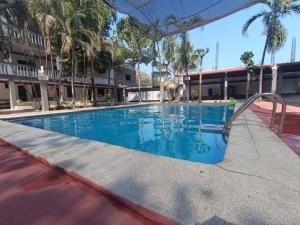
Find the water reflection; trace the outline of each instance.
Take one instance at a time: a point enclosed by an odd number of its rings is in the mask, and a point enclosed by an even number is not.
[[[198,162],[215,163],[222,161],[225,151],[226,145],[220,132],[206,131],[200,129],[199,125],[203,124],[212,125],[223,125],[226,119],[232,115],[232,111],[225,106],[221,105],[196,105],[179,104],[177,105],[155,105],[123,108],[75,113],[14,120],[14,122],[83,138],[99,141],[130,148],[154,154]]]

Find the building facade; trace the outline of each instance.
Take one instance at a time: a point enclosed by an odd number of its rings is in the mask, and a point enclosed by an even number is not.
[[[0,108],[16,108],[17,105],[27,101],[41,98],[40,82],[38,79],[38,70],[42,65],[45,70],[45,74],[48,76],[47,89],[48,96],[50,101],[58,98],[59,92],[59,84],[62,84],[62,97],[64,101],[68,101],[72,98],[71,85],[71,77],[67,75],[62,76],[60,70],[60,64],[57,57],[53,57],[52,61],[53,65],[54,71],[51,70],[51,61],[50,56],[45,56],[44,38],[37,33],[31,32],[27,35],[27,42],[24,41],[24,33],[15,28],[8,26],[2,17],[0,23],[1,28],[0,51]],[[135,68],[130,65],[125,64],[109,69],[95,70],[94,76],[94,80],[96,91],[96,96],[92,96],[91,85],[91,77],[83,75],[75,75],[75,101],[83,101],[84,98],[90,100],[95,97],[99,101],[107,101],[108,89],[111,88],[112,100],[121,102],[126,100],[126,93],[125,89],[128,87],[136,86],[136,75]]]
[[[247,81],[247,73],[244,67],[240,67],[238,68],[234,68],[218,70],[206,71],[202,71],[202,88],[201,93],[202,99],[228,99],[231,97],[238,99],[245,98]],[[272,65],[264,65],[263,86],[263,92],[272,92],[284,95],[291,95],[300,94],[300,62],[294,62],[290,63],[284,63]],[[194,73],[191,73],[187,76],[183,74],[178,74],[177,77],[181,79],[181,83],[185,82],[187,97],[191,100],[195,100],[199,98],[199,71]],[[259,81],[258,77],[260,68],[256,67],[254,71],[254,74],[251,79],[250,84],[249,94],[258,93]],[[183,92],[181,89],[181,96]]]

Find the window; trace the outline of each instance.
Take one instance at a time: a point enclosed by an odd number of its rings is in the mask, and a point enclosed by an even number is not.
[[[210,88],[208,90],[208,96],[211,97],[213,96],[213,90],[214,89]]]
[[[131,81],[131,75],[127,74],[126,75],[126,81]]]
[[[5,83],[5,89],[6,89],[10,88],[8,87],[8,83]]]
[[[70,98],[72,97],[72,90],[71,86],[67,86],[67,97]]]
[[[97,88],[97,96],[100,97],[105,95],[105,90],[102,88]]]

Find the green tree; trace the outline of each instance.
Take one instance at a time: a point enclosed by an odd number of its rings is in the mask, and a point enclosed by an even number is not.
[[[30,11],[39,22],[40,28],[44,34],[49,45],[55,46],[57,52],[61,59],[60,62],[65,64],[61,67],[71,74],[72,98],[72,105],[75,109],[75,99],[74,82],[75,76],[78,76],[83,72],[80,65],[84,65],[83,68],[87,65],[93,67],[96,53],[99,51],[102,44],[103,37],[108,35],[108,31],[115,17],[115,13],[101,1],[95,0],[65,0],[61,1],[39,0],[29,0]],[[93,79],[93,68],[89,70]],[[53,41],[50,40],[52,36]]]
[[[129,48],[131,52],[130,63],[136,66],[136,79],[138,84],[139,94],[139,101],[142,102],[141,93],[141,77],[140,64],[143,63],[148,64],[152,59],[151,43],[151,39],[149,35],[152,27],[146,25],[139,22],[134,18],[130,17],[126,17],[121,19],[117,24],[117,32],[119,39],[125,42],[125,46]]]
[[[209,52],[209,49],[207,48],[204,49],[196,49],[193,54],[193,58],[194,56],[195,60],[198,60],[199,62],[199,92],[198,90],[199,94],[199,104],[202,100],[202,69],[203,59],[205,55]]]
[[[175,69],[181,72],[184,72],[186,77],[188,76],[189,70],[190,68],[191,70],[196,68],[196,65],[193,57],[192,56],[194,51],[193,48],[192,44],[187,33],[186,32],[179,35],[180,43],[178,48],[177,61],[175,64],[177,68]],[[189,101],[189,95],[187,95],[186,91],[186,82],[184,79],[183,83],[184,83],[183,93],[184,91],[184,101],[187,100]],[[188,86],[189,84],[189,83],[187,84]]]
[[[267,8],[267,9],[261,11],[255,15],[250,18],[244,25],[242,31],[245,35],[249,27],[253,22],[260,18],[261,18],[264,26],[266,30],[266,39],[263,51],[261,62],[259,80],[259,93],[262,93],[263,83],[263,77],[264,61],[266,52],[274,52],[283,47],[286,41],[287,35],[287,31],[281,21],[282,18],[293,13],[300,14],[300,5],[296,4],[297,0],[264,0],[263,3]]]
[[[241,55],[240,59],[243,63],[245,67],[247,74],[246,94],[246,99],[248,99],[249,95],[250,82],[251,78],[254,74],[254,67],[255,67],[253,59],[254,55],[252,51],[246,51]]]

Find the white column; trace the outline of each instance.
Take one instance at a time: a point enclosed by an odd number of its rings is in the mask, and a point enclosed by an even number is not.
[[[39,71],[38,69],[38,79],[40,82],[40,87],[42,102],[42,111],[49,111],[48,94],[47,87],[48,77],[45,73],[42,65]]]
[[[283,74],[280,70],[277,72],[278,81],[277,92],[278,94],[282,94],[283,92],[283,76],[282,78]]]
[[[278,68],[275,64],[272,68],[272,76],[271,91],[272,93],[276,93],[277,87],[277,70]]]
[[[125,102],[127,102],[126,95],[126,90],[127,89],[123,88],[123,102],[127,103]]]
[[[110,79],[114,80],[115,78],[115,72],[113,68],[111,69],[110,70]],[[111,83],[112,85],[112,82]]]
[[[47,81],[40,81],[41,99],[42,97],[42,111],[49,111],[48,93],[47,88]]]
[[[187,81],[187,91],[186,91],[187,93],[186,97],[187,95],[187,102],[191,101],[190,100],[190,90],[191,92],[190,88],[191,90],[190,78],[189,76],[189,79]]]
[[[227,73],[225,73],[224,78],[224,100],[227,100],[228,98],[228,82]]]
[[[160,83],[160,103],[163,103],[164,101],[164,85],[162,80]]]
[[[8,82],[9,88],[10,102],[10,106],[11,110],[14,110],[16,106],[16,92],[15,85],[14,81],[10,80]]]

